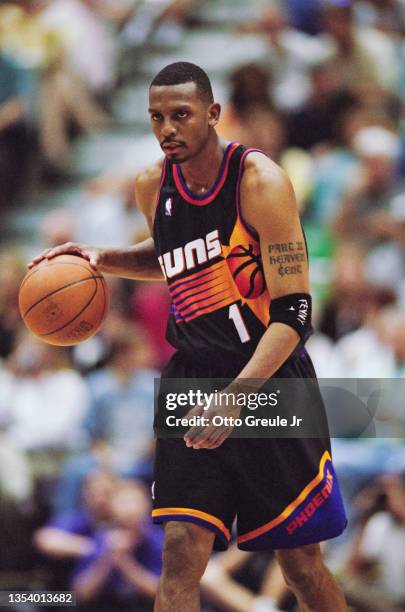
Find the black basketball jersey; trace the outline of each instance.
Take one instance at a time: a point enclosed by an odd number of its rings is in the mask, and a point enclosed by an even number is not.
[[[231,142],[226,149],[218,176],[211,190],[201,196],[194,195],[188,189],[179,165],[165,159],[163,169],[154,222],[153,232],[155,247],[162,270],[167,281],[171,299],[171,308],[167,330],[167,339],[176,348],[203,358],[218,358],[222,355],[230,353],[235,361],[245,362],[250,358],[269,323],[270,296],[265,283],[257,234],[241,217],[239,202],[240,198],[239,191],[246,156],[254,150]]]

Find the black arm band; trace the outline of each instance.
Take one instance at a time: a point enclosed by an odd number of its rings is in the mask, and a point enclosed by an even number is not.
[[[293,328],[299,335],[304,344],[306,341],[313,332],[311,321],[312,313],[312,300],[310,295],[306,293],[293,293],[271,300],[270,306],[270,324],[276,322],[283,323]]]

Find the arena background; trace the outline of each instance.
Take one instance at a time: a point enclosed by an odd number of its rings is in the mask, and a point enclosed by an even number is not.
[[[161,532],[151,528],[148,521],[152,455],[153,380],[172,351],[163,338],[168,301],[164,285],[110,280],[112,301],[108,317],[97,337],[73,349],[60,349],[37,342],[23,327],[17,308],[18,289],[28,261],[45,247],[70,240],[103,246],[127,246],[146,235],[146,227],[134,201],[133,182],[137,170],[161,155],[149,129],[147,110],[148,83],[157,71],[171,61],[186,60],[199,64],[211,75],[216,99],[224,106],[219,131],[224,137],[263,149],[289,173],[294,185],[308,241],[316,330],[308,345],[320,378],[404,378],[405,372],[405,154],[403,124],[405,81],[405,0],[199,0],[22,0],[0,4],[0,590],[77,590],[79,609],[149,610],[160,565]],[[327,561],[344,588],[352,611],[405,610],[405,448],[400,425],[383,438],[381,422],[374,435],[333,440],[335,462],[351,522],[345,534],[325,547]],[[294,610],[294,601],[283,586],[271,553],[250,555],[233,550],[213,558],[202,581],[204,611]],[[141,574],[145,570],[150,578],[146,589]],[[29,603],[9,609],[32,609]]]

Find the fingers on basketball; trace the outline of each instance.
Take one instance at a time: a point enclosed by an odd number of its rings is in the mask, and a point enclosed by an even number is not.
[[[68,346],[80,343],[94,335],[100,327],[107,311],[108,303],[108,288],[102,275],[91,267],[89,261],[76,255],[63,255],[46,258],[28,272],[21,285],[19,293],[19,308],[24,323],[31,332],[45,342],[51,344]]]

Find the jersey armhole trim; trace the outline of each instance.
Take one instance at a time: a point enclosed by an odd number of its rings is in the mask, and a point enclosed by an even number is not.
[[[251,153],[256,152],[261,154],[266,155],[261,149],[249,148],[244,151],[241,157],[239,165],[238,178],[236,188],[236,202],[237,214],[243,226],[246,230],[257,243],[259,240],[259,236],[256,230],[244,219],[241,211],[240,198],[240,187],[244,169],[244,163],[247,157]]]
[[[155,219],[157,210],[159,203],[162,188],[166,177],[167,169],[167,160],[168,159],[164,158],[161,174],[158,191],[156,196],[155,203],[152,220],[152,227],[154,227]]]

